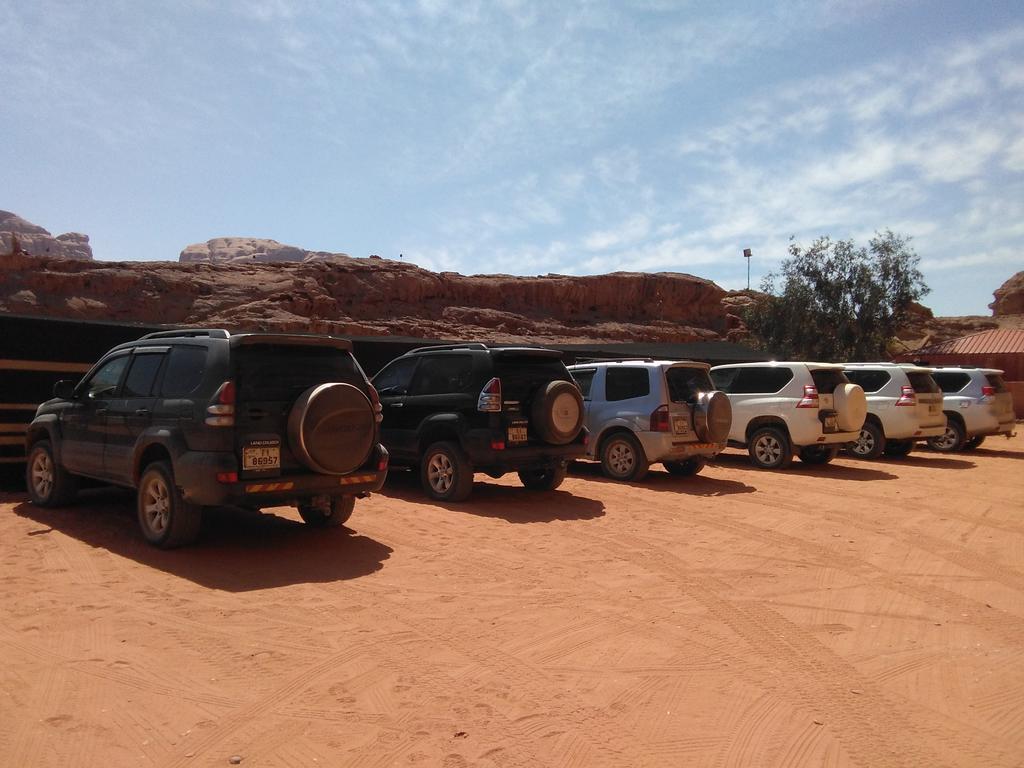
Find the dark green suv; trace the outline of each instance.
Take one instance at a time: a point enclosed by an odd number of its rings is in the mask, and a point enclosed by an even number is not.
[[[313,335],[232,334],[220,329],[158,332],[113,348],[79,382],[61,381],[54,388],[55,398],[42,404],[27,431],[27,485],[34,504],[57,507],[73,500],[80,477],[137,489],[137,511],[141,529],[148,542],[165,549],[189,543],[198,536],[203,506],[233,505],[256,509],[294,503],[305,522],[328,527],[345,523],[353,510],[355,498],[381,488],[387,472],[388,454],[379,441],[381,413],[379,398],[352,354],[350,341]]]

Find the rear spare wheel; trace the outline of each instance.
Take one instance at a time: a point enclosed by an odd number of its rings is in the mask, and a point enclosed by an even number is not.
[[[722,442],[726,441],[731,428],[732,418],[731,404],[726,394],[716,391],[714,392],[701,392],[694,407],[693,421],[696,432],[700,440],[708,442]]]
[[[556,445],[564,445],[574,441],[583,425],[584,413],[582,397],[575,384],[562,380],[556,380],[548,383],[536,393],[531,410],[532,424],[534,430],[545,442]]]
[[[837,413],[837,426],[842,431],[858,431],[864,423],[867,413],[866,397],[862,388],[854,384],[847,383],[836,386],[833,392],[833,398],[834,408]]]
[[[288,419],[288,436],[291,450],[300,462],[318,473],[339,475],[351,472],[366,462],[372,449],[375,435],[374,412],[369,400],[356,386],[342,383],[325,383],[311,388],[301,395],[292,407]]]

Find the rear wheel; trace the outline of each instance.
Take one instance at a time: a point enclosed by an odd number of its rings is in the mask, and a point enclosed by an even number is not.
[[[56,507],[66,505],[74,499],[77,492],[78,482],[76,477],[68,472],[55,461],[50,440],[41,440],[32,445],[27,458],[26,473],[26,483],[31,501],[40,507]]]
[[[312,526],[327,528],[343,525],[351,516],[354,510],[355,500],[353,496],[332,497],[328,506],[316,506],[309,504],[300,504],[297,508],[303,521]]]
[[[698,474],[706,465],[706,460],[701,458],[691,458],[680,461],[671,461],[663,462],[664,468],[671,474],[677,476],[693,476]]]
[[[457,444],[445,441],[435,443],[429,446],[423,456],[420,469],[421,483],[427,495],[434,499],[442,501],[460,501],[466,499],[472,491],[473,471],[468,459]]]
[[[160,461],[149,464],[143,471],[137,494],[137,515],[142,533],[149,543],[161,548],[168,549],[192,543],[198,538],[202,519],[202,507],[185,501],[175,482],[172,469],[168,462]]]
[[[914,442],[910,440],[891,440],[887,442],[885,449],[885,455],[894,458],[901,458],[905,457],[911,453],[914,447]]]
[[[860,434],[858,439],[850,445],[850,450],[853,455],[859,458],[870,459],[878,458],[886,448],[886,441],[881,427],[872,421],[865,421],[860,430]]]
[[[518,472],[519,477],[524,486],[530,490],[545,491],[553,490],[559,487],[566,477],[567,471],[566,466],[556,466],[540,469],[522,470]]]
[[[839,445],[816,445],[814,446],[805,446],[799,450],[799,456],[802,462],[813,465],[823,465],[831,462],[838,454],[840,447]]]
[[[966,441],[963,446],[964,450],[973,450],[980,446],[984,442],[985,438],[984,436],[976,436]]]
[[[791,463],[793,458],[791,445],[788,437],[781,429],[774,427],[765,427],[753,432],[747,449],[753,464],[757,467],[764,469],[782,469],[788,467]]]
[[[945,431],[943,435],[929,439],[928,444],[933,450],[944,453],[948,453],[961,450],[964,446],[966,441],[965,430],[961,423],[956,419],[948,418]]]
[[[613,480],[638,481],[648,473],[649,463],[642,447],[638,440],[631,434],[623,432],[614,434],[604,440],[600,454],[602,470],[605,475]]]

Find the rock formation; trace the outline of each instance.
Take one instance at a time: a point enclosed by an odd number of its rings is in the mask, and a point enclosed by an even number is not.
[[[37,256],[82,260],[93,260],[93,255],[88,236],[80,233],[66,233],[54,237],[44,228],[31,223],[12,213],[0,210],[0,253],[6,253],[15,250],[15,243],[21,251]]]
[[[1024,270],[1012,276],[999,288],[994,293],[995,300],[989,306],[995,316],[1020,315],[1024,314]]]
[[[293,262],[341,257],[348,258],[347,254],[308,251],[297,247],[282,244],[274,240],[242,237],[222,237],[209,240],[204,243],[189,245],[180,253],[179,261],[183,263],[198,262],[206,262],[217,263],[243,261],[262,263]]]

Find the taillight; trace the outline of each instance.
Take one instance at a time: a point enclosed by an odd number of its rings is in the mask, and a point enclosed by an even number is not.
[[[478,411],[485,412],[500,412],[502,409],[502,397],[501,382],[499,378],[492,378],[481,391],[478,400]]]
[[[819,395],[815,385],[804,385],[804,392],[803,396],[796,406],[798,408],[819,408]]]
[[[389,462],[389,452],[380,445],[380,453],[378,457],[377,468],[377,472],[383,472],[388,470]]]
[[[212,404],[208,406],[207,411],[208,415],[205,420],[206,424],[212,426],[235,426],[235,411],[236,389],[234,381],[226,380],[218,389],[214,396]]]
[[[650,431],[657,432],[671,432],[671,427],[669,410],[667,405],[661,405],[650,414]]]
[[[901,395],[895,405],[898,406],[916,406],[917,402],[916,393],[911,385],[902,385],[901,390]]]
[[[382,407],[378,392],[372,385],[368,384],[367,387],[367,395],[372,405],[375,416],[375,419],[379,424],[382,420]]]
[[[996,394],[995,387],[991,386],[982,386],[982,397],[984,398],[988,397],[992,397]]]

